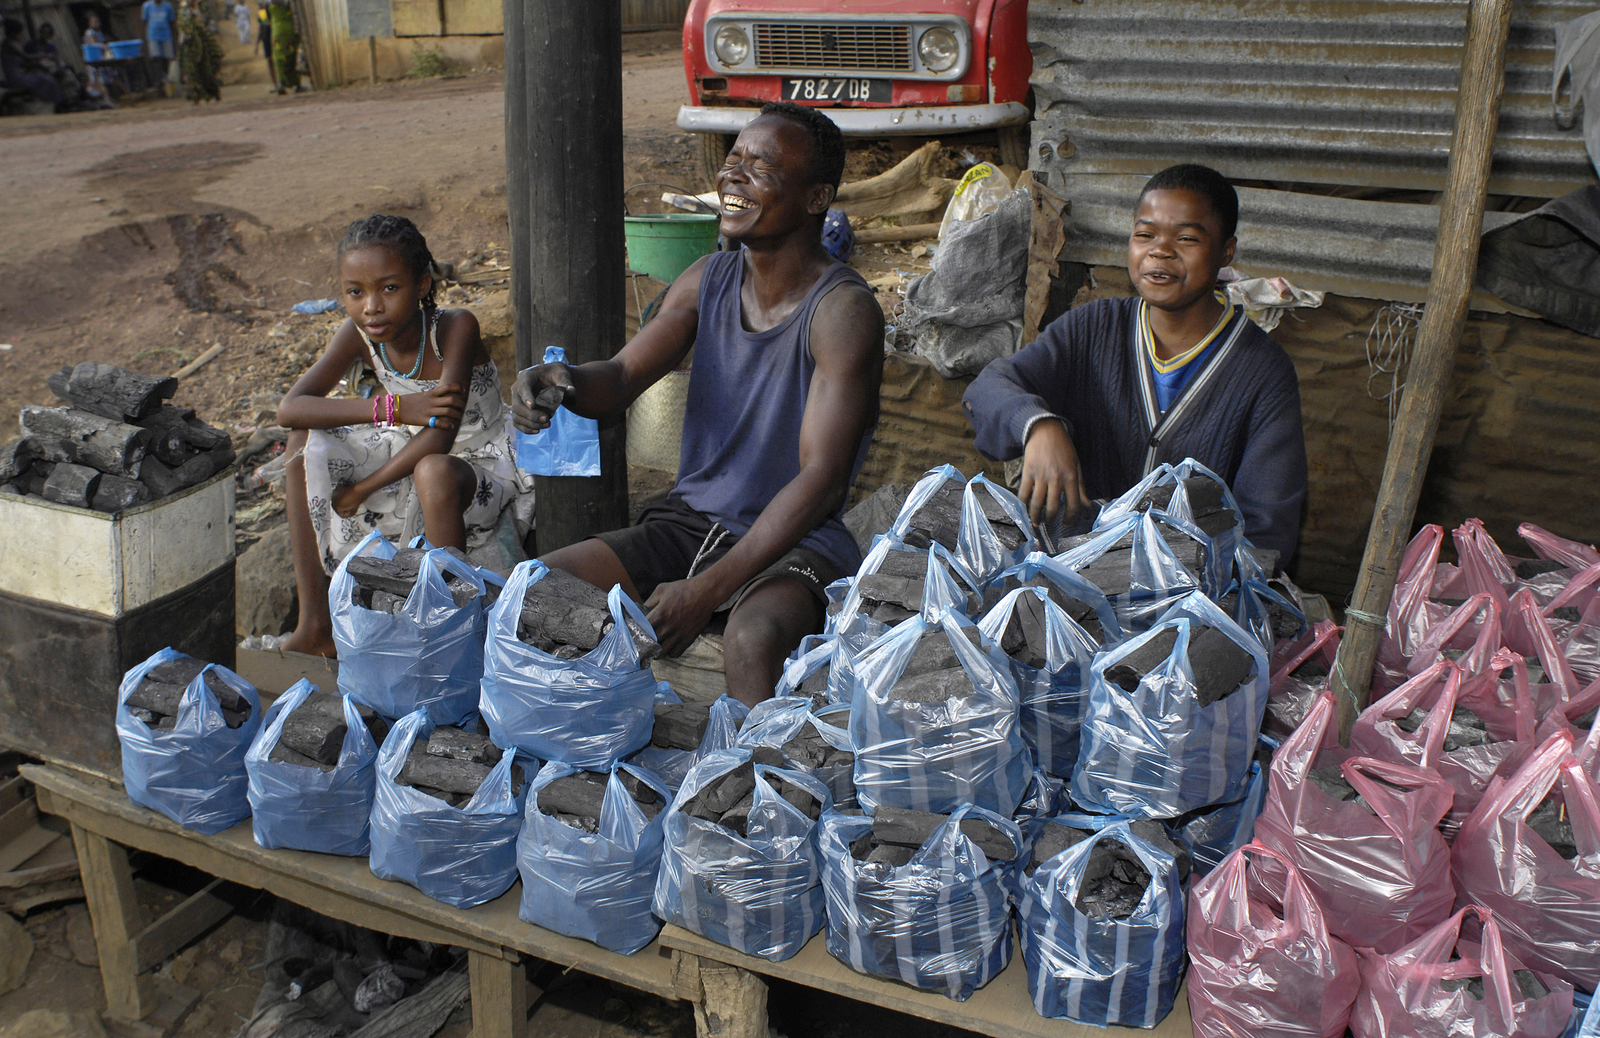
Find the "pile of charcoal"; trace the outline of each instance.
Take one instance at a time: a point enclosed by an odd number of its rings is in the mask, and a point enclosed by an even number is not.
[[[492,768],[500,762],[502,750],[491,742],[480,719],[479,730],[475,731],[445,726],[436,727],[427,739],[416,738],[395,781],[458,807],[467,803],[490,775]],[[524,774],[520,765],[512,765],[513,795],[520,795]]]
[[[394,614],[402,611],[418,577],[422,560],[428,552],[418,548],[400,548],[390,560],[368,555],[350,557],[346,570],[356,583],[352,592],[352,604],[366,609]],[[478,595],[477,588],[454,573],[444,572],[443,577],[456,605],[462,607]],[[471,565],[464,553],[452,546],[442,549],[466,564]]]
[[[961,664],[943,627],[928,632],[921,637],[896,681],[887,694],[889,700],[919,704],[935,704],[971,696],[974,691],[972,680]],[[961,627],[962,633],[982,652],[983,647],[977,627]]]
[[[654,706],[654,725],[652,730],[651,745],[664,749],[697,750],[701,744],[709,723],[710,704],[685,702],[668,704],[659,703]]]
[[[180,703],[189,684],[209,665],[204,661],[186,656],[161,663],[151,669],[126,700],[126,704],[135,718],[160,731],[172,731],[175,727]],[[205,672],[204,683],[218,699],[227,727],[237,729],[250,718],[251,706],[248,700],[223,680],[215,669]]]
[[[580,771],[554,780],[539,791],[537,799],[538,810],[569,826],[590,834],[597,834],[609,776],[601,772]],[[627,771],[618,769],[618,777],[627,792],[648,819],[653,819],[665,806],[654,789]]]
[[[342,697],[315,690],[285,718],[278,742],[268,756],[268,761],[316,768],[325,772],[332,771],[337,764],[348,729]],[[357,709],[375,744],[381,745],[388,730],[387,723],[370,708],[357,704]]]
[[[1100,555],[1079,569],[1078,575],[1098,588],[1109,597],[1128,593],[1132,587],[1132,563],[1134,538],[1138,530],[1132,530],[1114,543]],[[1205,547],[1201,542],[1173,526],[1159,520],[1156,525],[1158,533],[1168,546],[1179,563],[1191,576],[1198,577],[1205,571]],[[1092,539],[1092,535],[1085,535],[1080,539],[1072,539],[1079,543]]]
[[[788,766],[782,753],[770,747],[758,747],[753,750],[751,758],[710,782],[685,803],[681,809],[684,814],[723,826],[745,839],[748,835],[747,829],[755,791],[755,764],[781,768]],[[815,822],[821,816],[822,804],[811,792],[777,774],[767,774],[766,780],[780,797]]]
[[[1093,836],[1092,832],[1052,821],[1046,823],[1035,842],[1029,862],[1024,871],[1031,876],[1042,864],[1071,847]],[[1189,853],[1182,845],[1172,840],[1161,823],[1145,819],[1128,822],[1130,832],[1140,839],[1173,857],[1181,888],[1187,881],[1192,865]],[[1101,841],[1114,844],[1114,849],[1105,856],[1100,855],[1099,847],[1093,852],[1080,892],[1087,889],[1092,877],[1108,875],[1110,867],[1105,858],[1124,856],[1143,873],[1142,863],[1119,841]]]
[[[1200,707],[1209,706],[1235,692],[1251,676],[1255,657],[1221,630],[1196,623],[1191,625],[1188,658]],[[1162,630],[1104,671],[1106,679],[1129,692],[1134,692],[1145,675],[1163,665],[1171,657],[1178,635],[1177,627],[1169,627]]]
[[[1547,996],[1549,991],[1531,970],[1523,968],[1513,970],[1513,978],[1522,999],[1530,1002]],[[1465,990],[1468,997],[1476,1001],[1482,1001],[1485,997],[1484,977],[1480,974],[1468,977],[1440,979],[1439,985],[1442,989],[1451,992]],[[1452,961],[1458,960],[1460,956],[1458,952],[1452,951]]]
[[[1239,517],[1224,501],[1225,488],[1222,484],[1204,475],[1196,475],[1181,480],[1188,498],[1194,524],[1209,537],[1214,538],[1237,525]],[[1152,487],[1136,504],[1134,510],[1141,512],[1153,509],[1165,511],[1176,492],[1177,480]]]
[[[525,591],[517,632],[520,640],[561,659],[576,659],[593,650],[614,626],[605,591],[561,569],[552,568]],[[660,646],[630,618],[627,623],[643,666],[660,656]]]
[[[781,752],[794,764],[814,774],[825,784],[830,784],[832,777],[837,774],[853,774],[855,755],[851,750],[836,748],[826,741],[812,724],[802,724],[800,731],[780,747]]]
[[[203,482],[232,464],[235,456],[228,435],[196,419],[194,410],[165,403],[176,391],[177,381],[169,377],[138,375],[110,365],[85,362],[50,375],[48,385],[69,407],[26,406],[21,411],[22,438],[0,448],[0,493],[39,497],[60,504],[112,513],[171,494]]]
[[[929,557],[926,551],[897,548],[887,552],[874,572],[860,576],[857,581],[860,600],[857,611],[862,615],[891,627],[919,613],[923,603]],[[966,589],[967,600],[962,610],[971,616],[980,616],[999,599],[998,590],[986,596]],[[954,584],[960,589],[965,583],[946,568]],[[831,603],[829,609],[830,615],[836,615],[841,607],[841,603]]]
[[[1564,801],[1559,796],[1547,796],[1527,818],[1527,826],[1563,858],[1570,861],[1575,860],[1578,856],[1574,827],[1568,817]]]
[[[956,478],[947,478],[940,486],[909,518],[903,542],[913,548],[928,549],[935,541],[953,552],[957,545],[965,484]],[[1027,535],[993,497],[980,487],[975,489],[975,497],[998,540],[1007,551],[1015,550],[1026,541]]]
[[[1318,769],[1312,769],[1307,772],[1307,778],[1323,792],[1331,798],[1341,802],[1352,802],[1375,816],[1376,812],[1367,801],[1345,778],[1340,767],[1336,765]],[[1405,787],[1397,785],[1374,775],[1366,774],[1365,777],[1377,784],[1400,793],[1410,792]]]
[[[1458,705],[1453,710],[1443,742],[1443,751],[1450,752],[1466,747],[1481,746],[1494,741],[1487,729],[1487,724],[1484,719],[1466,707]],[[1427,719],[1430,711],[1427,707],[1418,707],[1407,715],[1395,720],[1396,727],[1407,733],[1415,733]]]
[[[1001,637],[1001,649],[1006,655],[1036,670],[1046,666],[1048,642],[1045,605],[1035,594],[1018,596],[1009,622]],[[1104,642],[1104,629],[1093,607],[1067,594],[1050,579],[1040,574],[1024,582],[1009,575],[992,589],[1002,595],[1022,587],[1039,587],[1046,590],[1048,598],[1081,627],[1097,643]]]
[[[949,815],[880,806],[872,819],[872,829],[853,841],[850,847],[851,856],[861,862],[886,864],[895,867],[906,865],[933,833],[948,820]],[[1021,851],[1012,837],[983,817],[971,814],[962,819],[959,827],[963,835],[981,850],[991,863],[1014,860]]]

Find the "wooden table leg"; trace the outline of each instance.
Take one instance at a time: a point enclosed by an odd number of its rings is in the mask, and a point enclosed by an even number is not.
[[[95,936],[108,1014],[126,1020],[141,1020],[155,1007],[152,977],[140,973],[134,939],[144,929],[126,848],[73,823],[72,832],[78,856],[81,876]]]
[[[499,958],[468,949],[473,1025],[472,1038],[527,1038],[529,1002],[526,966],[524,962]]]
[[[697,1038],[768,1038],[767,985],[760,975],[740,968],[678,951],[675,955],[675,983],[681,996],[693,1003]]]

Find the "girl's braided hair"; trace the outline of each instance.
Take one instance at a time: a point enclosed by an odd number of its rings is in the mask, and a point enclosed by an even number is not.
[[[383,214],[374,214],[366,218],[352,222],[337,248],[337,256],[340,260],[348,252],[369,247],[383,247],[395,250],[413,276],[419,280],[425,274],[434,274],[434,260],[423,236],[411,220],[402,216]],[[424,306],[433,309],[438,308],[434,296],[437,285],[437,276],[422,302]]]

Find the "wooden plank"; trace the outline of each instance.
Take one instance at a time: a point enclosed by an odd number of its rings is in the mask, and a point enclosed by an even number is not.
[[[140,1020],[155,1007],[153,979],[138,972],[132,941],[133,936],[143,928],[126,848],[108,840],[104,836],[73,824],[73,836],[78,852],[81,874],[94,931],[106,1001],[106,1011],[109,1015],[129,1020]]]
[[[58,840],[63,839],[62,834],[51,830],[37,827],[28,831],[0,850],[0,873],[7,873],[20,866]]]
[[[499,959],[468,952],[473,1020],[472,1038],[527,1038],[529,1005],[526,965],[520,961]]]
[[[675,1000],[669,952],[654,942],[631,957],[613,953],[588,942],[556,934],[518,919],[520,884],[492,902],[464,911],[431,899],[406,884],[381,880],[372,874],[365,859],[259,848],[247,821],[217,836],[203,836],[128,801],[124,793],[108,784],[92,783],[54,767],[29,765],[28,777],[38,785],[41,809],[107,835],[121,843],[188,863],[210,874],[254,888],[265,889],[318,912],[387,933],[462,947],[497,958],[522,953]]]
[[[133,940],[138,972],[147,972],[155,968],[206,930],[232,913],[235,907],[216,892],[226,881],[217,878],[142,930]]]
[[[32,791],[26,779],[19,774],[4,780],[0,780],[0,812],[8,811],[22,802]]]
[[[10,843],[38,825],[37,801],[31,797],[17,803],[0,813],[0,855]],[[0,868],[0,872],[9,871],[15,864]]]
[[[912,1015],[999,1038],[1105,1038],[1108,1029],[1042,1017],[1036,1012],[1029,997],[1020,948],[1015,949],[1010,966],[964,1003],[894,982],[857,973],[828,954],[822,934],[812,939],[799,954],[783,962],[775,963],[742,953],[670,924],[663,930],[659,943],[675,951],[697,956]],[[1192,1028],[1185,991],[1180,990],[1171,1013],[1152,1030],[1128,1031],[1156,1038],[1191,1038]]]

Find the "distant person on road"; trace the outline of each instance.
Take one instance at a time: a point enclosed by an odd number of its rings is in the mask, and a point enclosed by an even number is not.
[[[7,17],[3,22],[4,38],[0,45],[0,74],[4,75],[5,85],[13,89],[29,91],[40,101],[51,104],[57,112],[66,111],[66,104],[61,86],[54,76],[44,70],[39,60],[24,50],[25,31],[22,22]]]
[[[534,434],[549,427],[551,415],[533,405],[542,389],[561,387],[566,408],[580,415],[618,423],[631,403],[694,351],[683,426],[680,470],[671,495],[644,510],[636,524],[549,552],[542,560],[607,590],[616,583],[643,605],[665,652],[680,655],[719,614],[726,614],[725,669],[730,695],[751,705],[772,696],[785,659],[805,635],[822,630],[828,583],[857,571],[862,556],[841,515],[877,423],[885,318],[862,276],[826,253],[820,235],[844,168],[846,148],[839,128],[818,110],[775,101],[741,131],[718,177],[721,233],[743,248],[713,253],[690,266],[668,289],[660,311],[613,359],[580,364],[544,363],[521,372],[513,393],[513,417],[520,430]]]
[[[233,14],[237,35],[241,45],[246,45],[252,43],[251,11],[249,5],[242,0],[238,0],[233,7]]]
[[[498,371],[482,340],[476,316],[467,309],[441,310],[434,301],[433,259],[422,235],[406,217],[375,215],[351,224],[338,249],[341,295],[348,315],[321,358],[300,377],[278,407],[277,422],[291,430],[287,444],[287,509],[299,605],[298,627],[278,648],[326,656],[335,655],[328,601],[328,575],[374,529],[395,543],[423,534],[432,545],[473,551],[490,545],[506,506],[527,495],[519,514],[531,514],[532,480],[515,468],[510,415],[503,401]],[[373,399],[327,397],[356,363],[374,370],[384,391]]]
[[[281,95],[291,89],[298,93],[305,89],[299,81],[298,64],[298,51],[299,37],[289,0],[270,0],[267,8],[271,33],[272,56],[275,73],[276,92]]]
[[[171,62],[175,56],[174,34],[176,19],[176,13],[170,0],[144,0],[141,10],[141,17],[145,24],[148,55],[155,60],[164,81],[169,74]]]
[[[197,104],[203,100],[220,101],[220,71],[223,55],[222,47],[207,22],[196,9],[195,0],[182,0],[178,23],[180,34],[180,63],[184,80],[188,83],[187,98]]]
[[[266,3],[263,4],[256,12],[259,28],[257,44],[265,59],[271,79],[271,85],[268,92],[277,93],[277,75],[272,46],[271,23]]]

